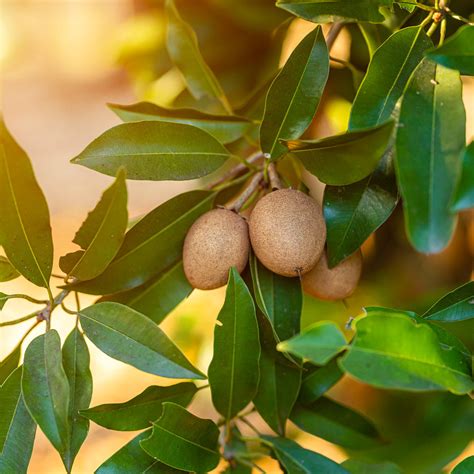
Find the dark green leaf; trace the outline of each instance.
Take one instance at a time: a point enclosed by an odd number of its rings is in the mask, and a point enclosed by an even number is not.
[[[9,133],[4,123],[0,118],[0,243],[3,247],[7,257],[16,270],[37,286],[48,288],[52,268],[53,248],[49,212],[45,198],[36,180],[29,158]]]
[[[347,470],[325,456],[303,448],[295,442],[289,439],[283,438],[278,438],[270,436],[263,436],[262,438],[271,445],[276,457],[284,469],[287,474],[312,474],[319,473],[324,474],[348,474]]]
[[[347,353],[340,361],[342,369],[361,381],[381,388],[415,390],[448,390],[457,394],[468,393],[474,386],[471,377],[471,368],[469,360],[453,343],[443,339],[440,330],[428,322],[407,313],[381,308],[369,308],[367,316],[357,318],[355,322],[356,335]]]
[[[445,322],[454,322],[474,318],[474,282],[471,281],[454,290],[443,297],[432,306],[428,311],[423,314],[423,317],[428,320],[433,320]]]
[[[158,324],[162,322],[167,315],[183,300],[191,293],[193,289],[190,285],[184,273],[182,261],[180,261],[148,282],[141,286],[128,291],[105,297],[100,301],[114,301],[125,305],[135,309],[145,315]]]
[[[265,351],[261,351],[259,367],[260,376],[259,383],[257,392],[253,402],[258,412],[271,428],[277,433],[284,437],[286,421],[289,417],[294,404],[298,395],[301,382],[301,368],[289,364],[284,365]]]
[[[282,139],[292,139],[299,138],[311,123],[321,98],[329,74],[329,58],[327,48],[321,28],[318,26],[302,40],[290,56],[285,65],[273,82],[266,97],[265,110],[260,132],[260,139],[262,150],[274,160],[286,152],[286,148],[278,141]]]
[[[327,364],[321,367],[312,369],[308,374],[304,376],[301,388],[299,395],[298,402],[304,405],[310,404],[318,399],[340,380],[342,378],[343,374],[338,364],[337,359],[333,359]]]
[[[20,276],[20,274],[11,264],[5,257],[1,256],[0,257],[0,282],[6,282],[15,279]]]
[[[231,113],[231,108],[225,95],[217,79],[203,58],[200,51],[196,35],[190,25],[183,21],[176,8],[172,0],[166,0],[166,10],[168,22],[167,31],[167,46],[168,52],[173,62],[181,72],[188,88],[192,95],[197,99],[204,97],[215,99],[216,102],[224,112]]]
[[[161,463],[150,456],[140,447],[140,442],[150,436],[151,429],[141,433],[115,453],[98,468],[95,474],[173,474],[183,472],[174,469]]]
[[[79,314],[82,327],[87,337],[101,350],[111,357],[133,366],[145,372],[170,378],[182,378],[201,379],[206,377],[191,364],[181,352],[159,327],[144,315],[126,306],[112,302],[102,302],[81,310]]]
[[[86,410],[82,410],[81,414],[91,420],[100,425],[109,429],[123,431],[131,431],[143,429],[148,427],[161,416],[162,410],[162,406],[164,402],[173,402],[180,405],[187,406],[194,396],[197,391],[196,387],[193,383],[187,382],[177,384],[163,387],[157,386],[150,386],[141,393],[127,402],[101,405]]]
[[[22,367],[19,367],[9,376],[0,388],[0,472],[6,474],[23,474],[27,472],[30,459],[32,452],[36,429],[36,425],[30,415],[25,405],[21,391]]]
[[[439,252],[447,245],[453,233],[456,221],[455,215],[451,213],[450,207],[460,167],[460,153],[465,144],[465,114],[462,98],[462,91],[459,73],[425,59],[416,70],[405,92],[401,107],[397,140],[397,153],[396,166],[399,186],[403,199],[406,228],[409,240],[418,251],[428,253]]]
[[[226,115],[213,115],[205,113],[195,109],[174,109],[164,108],[149,102],[141,102],[136,104],[128,105],[109,104],[109,106],[124,122],[143,121],[161,121],[188,124],[204,130],[220,142],[224,144],[233,142],[243,136],[249,128],[252,123],[247,119],[242,117]]]
[[[121,167],[125,168],[128,179],[157,181],[166,180],[189,180],[207,175],[218,169],[232,155],[215,138],[199,128],[187,124],[152,121],[140,121],[121,124],[109,129],[91,143],[77,156],[70,161],[74,164],[78,164],[110,176],[115,176]]]
[[[336,324],[331,321],[320,321],[304,329],[299,335],[287,340],[279,343],[277,347],[279,351],[286,352],[305,359],[315,364],[323,365],[336,355],[346,348],[346,341],[344,335]]]
[[[177,196],[159,206],[144,217],[128,231],[119,252],[104,273],[93,280],[72,285],[70,287],[84,293],[99,294],[110,294],[139,286],[181,260],[184,239],[189,228],[198,217],[212,208],[216,194],[208,191],[192,191]]]
[[[349,124],[349,129],[352,130],[379,125],[389,119],[394,111],[398,100],[401,96],[412,73],[423,58],[423,53],[433,44],[422,28],[415,26],[401,29],[390,36],[376,51],[370,63],[369,67],[352,106]]]
[[[89,352],[86,343],[82,334],[77,327],[71,331],[64,344],[62,351],[62,357],[63,365],[69,385],[69,414],[70,446],[64,457],[64,462],[69,473],[75,458],[87,435],[89,428],[89,421],[80,415],[79,411],[89,407],[92,395],[92,377],[89,366],[90,360]]]
[[[7,302],[10,296],[4,293],[0,292],[0,309],[1,311]]]
[[[455,34],[446,40],[444,44],[428,52],[427,55],[430,59],[445,67],[457,70],[462,74],[469,75],[474,75],[474,25],[465,25],[457,30]]]
[[[326,397],[322,397],[310,405],[304,406],[297,404],[294,409],[291,415],[291,420],[301,429],[309,433],[349,449],[367,449],[372,448],[380,444],[381,440],[378,432],[372,423],[362,415],[357,412]]]
[[[50,330],[35,338],[26,349],[24,361],[24,370],[22,382],[22,390],[25,402],[31,415],[46,436],[60,454],[66,467],[70,444],[71,429],[69,421],[69,406],[70,390],[67,377],[63,368],[61,357],[61,345],[58,333],[54,330]]]
[[[297,140],[285,142],[290,152],[301,160],[306,169],[324,183],[332,185],[346,185],[354,183],[366,177],[374,170],[389,144],[394,124],[391,120],[380,125],[360,130],[346,132],[342,134],[315,140]]]
[[[474,207],[474,141],[472,141],[466,148],[463,154],[462,161],[462,166],[460,179],[458,181],[454,197],[452,210],[458,211]]]
[[[232,418],[252,400],[257,391],[259,376],[259,362],[260,352],[259,335],[254,302],[246,285],[236,270],[232,268],[229,273],[229,280],[226,292],[226,299],[218,317],[218,321],[214,331],[214,354],[208,371],[208,375],[213,403],[218,412],[228,420]]]
[[[128,222],[127,203],[127,193],[124,170],[120,169],[113,185],[105,191],[100,201],[84,222],[76,234],[73,242],[80,246],[82,250],[68,254],[60,259],[60,268],[68,275],[81,280],[91,280],[103,272],[116,255],[123,241]]]
[[[316,23],[322,23],[335,22],[341,20],[350,20],[376,22],[384,22],[384,16],[379,12],[379,8],[383,6],[391,6],[393,0],[289,0],[277,0],[276,6],[284,9],[297,16]]]
[[[452,474],[472,474],[474,471],[474,456],[469,456],[460,463],[453,469]]]
[[[19,366],[21,355],[21,343],[19,343],[10,354],[5,357],[0,363],[0,385],[2,385],[12,372]],[[1,308],[1,302],[0,305]]]
[[[342,466],[348,470],[352,474],[403,474],[402,470],[396,464],[389,462],[370,462],[354,459],[348,459],[342,463]]]
[[[252,469],[250,466],[241,464],[239,460],[248,460],[251,456],[255,456],[256,450],[250,451],[247,443],[241,440],[242,434],[236,426],[233,426],[231,431],[232,435],[225,443],[223,451],[224,451],[223,456],[229,463],[228,468],[222,473],[245,474],[252,474]]]
[[[150,437],[140,442],[141,447],[151,456],[169,466],[179,469],[196,472],[209,472],[218,465],[220,457],[217,446],[219,434],[219,428],[210,420],[204,420],[193,415],[179,405],[167,402],[163,404],[163,413],[160,419],[153,423],[153,431]]]

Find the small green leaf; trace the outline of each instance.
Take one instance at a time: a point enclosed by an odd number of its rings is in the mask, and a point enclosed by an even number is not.
[[[31,456],[32,452],[36,429],[36,425],[29,413],[25,405],[21,391],[22,367],[18,367],[6,380],[0,387],[0,472],[7,474],[26,474]]]
[[[4,293],[0,292],[0,309],[1,311],[7,302],[10,296]]]
[[[248,288],[236,270],[232,268],[229,273],[229,280],[224,304],[218,316],[218,320],[214,332],[214,354],[208,371],[208,375],[213,403],[218,412],[228,420],[232,418],[252,400],[256,393],[258,385],[260,348],[258,327],[254,303]]]
[[[440,252],[447,245],[454,231],[456,220],[450,209],[460,167],[460,154],[465,144],[465,114],[462,98],[462,86],[458,72],[445,68],[425,59],[416,70],[404,94],[401,107],[397,140],[396,170],[404,206],[405,224],[409,240],[418,251],[428,253]]]
[[[391,139],[394,122],[390,120],[382,124],[369,128],[353,131],[349,131],[342,134],[315,140],[297,140],[285,142],[291,154],[299,158],[307,170],[324,183],[332,185],[346,185],[354,183],[368,176],[376,167],[387,148]]]
[[[125,168],[128,179],[157,181],[166,180],[186,180],[193,179],[207,175],[218,169],[232,155],[215,138],[199,128],[187,124],[152,121],[140,121],[121,124],[109,129],[91,143],[77,156],[70,161],[74,164],[78,164],[110,176],[115,176],[121,167]]]
[[[297,16],[309,21],[317,23],[323,23],[334,22],[342,20],[365,21],[377,23],[385,21],[384,16],[379,12],[379,8],[383,6],[392,6],[392,0],[333,0],[329,1],[325,0],[277,0],[276,5],[280,8],[284,9]]]
[[[367,449],[375,447],[381,443],[380,435],[372,423],[362,415],[357,412],[326,397],[322,397],[311,404],[306,406],[296,405],[290,417],[291,421],[304,431],[327,440],[348,449]]]
[[[329,57],[327,48],[321,28],[318,26],[302,40],[290,56],[285,65],[273,82],[269,90],[266,98],[264,115],[260,131],[260,139],[262,150],[275,160],[285,153],[286,149],[278,140],[283,139],[292,139],[299,138],[311,123],[319,104],[329,74]]]
[[[70,288],[85,293],[102,295],[114,293],[136,287],[146,282],[181,260],[183,243],[188,230],[198,217],[212,208],[216,193],[205,191],[192,191],[177,196],[159,206],[145,216],[127,232],[123,243],[117,255],[105,271],[95,279],[70,285]]]
[[[440,46],[431,50],[427,54],[428,58],[448,68],[457,70],[462,74],[474,76],[474,25],[465,25],[458,29],[455,34],[450,37]]]
[[[295,442],[289,439],[269,436],[261,436],[265,441],[270,444],[275,455],[287,474],[313,474],[317,473],[332,474],[348,474],[348,471],[330,459],[318,453],[303,448]]]
[[[196,387],[193,383],[187,382],[177,384],[163,387],[157,386],[151,386],[147,388],[140,394],[126,402],[101,405],[85,410],[81,410],[81,415],[108,429],[123,431],[133,431],[147,428],[156,420],[161,416],[163,403],[166,402],[172,402],[184,406],[188,405],[197,391]]]
[[[141,433],[115,453],[108,459],[96,470],[95,474],[178,474],[183,472],[174,469],[161,463],[146,453],[140,446],[140,442],[149,437],[151,433],[151,429]]]
[[[168,22],[167,31],[167,46],[168,52],[173,62],[178,68],[182,74],[189,90],[196,99],[207,97],[213,99],[222,111],[231,114],[231,108],[222,88],[214,74],[205,61],[200,52],[196,35],[190,25],[183,21],[177,10],[173,0],[166,0],[166,10]]]
[[[471,378],[471,359],[464,354],[464,348],[457,343],[457,339],[419,317],[399,311],[381,308],[367,308],[368,316],[356,318],[355,324],[356,335],[346,355],[340,359],[340,367],[352,376],[366,383],[382,388],[406,390],[448,390],[457,394],[467,393],[473,389],[474,385]],[[451,340],[445,339],[449,335]]]
[[[342,463],[342,466],[348,470],[352,474],[404,474],[400,467],[395,464],[391,462],[372,462],[364,461],[356,459],[348,459]]]
[[[0,119],[0,243],[3,247],[7,257],[16,270],[35,285],[48,288],[51,273],[53,256],[53,247],[49,212],[45,198],[36,180],[29,158],[9,133],[2,119]]]
[[[163,404],[163,413],[160,419],[153,423],[153,431],[150,437],[140,442],[141,447],[150,455],[164,464],[178,469],[196,472],[209,472],[218,465],[220,457],[218,446],[219,428],[210,420],[204,420],[193,415],[179,405],[167,402]]]
[[[159,325],[171,311],[183,300],[191,293],[193,289],[190,285],[184,273],[182,260],[141,286],[124,292],[102,298],[100,301],[112,301],[124,304],[140,312],[152,320]]]
[[[465,320],[474,318],[474,282],[471,281],[454,290],[443,297],[423,314],[423,319],[447,322],[452,322]]]
[[[89,421],[80,415],[78,411],[88,408],[92,397],[92,377],[89,366],[90,362],[89,352],[86,343],[82,334],[76,326],[71,332],[64,343],[62,351],[62,359],[63,365],[69,385],[69,414],[70,446],[64,457],[64,462],[69,473],[75,458],[79,450],[86,438],[89,430]]]
[[[6,258],[2,256],[0,256],[0,282],[5,282],[10,281],[19,277],[20,273],[16,270]]]
[[[159,327],[144,315],[126,306],[112,302],[102,302],[81,310],[79,314],[81,325],[87,337],[101,350],[111,357],[133,366],[145,372],[170,378],[182,378],[201,379],[206,377],[191,364],[181,352]]]
[[[331,321],[320,321],[305,329],[298,335],[288,340],[279,343],[277,347],[278,351],[286,352],[305,359],[315,364],[322,365],[326,364],[331,358],[342,351],[346,348],[346,341],[343,334],[335,323]]]
[[[453,469],[452,474],[472,474],[473,471],[474,473],[474,456],[469,456],[462,461]]]
[[[12,372],[19,366],[21,357],[21,341],[13,350],[10,354],[5,357],[0,363],[0,385],[2,385]],[[1,308],[1,293],[0,295],[0,310]]]
[[[187,109],[181,108],[175,109],[165,108],[149,102],[141,102],[136,104],[128,105],[109,104],[109,106],[124,122],[145,121],[161,121],[187,124],[201,129],[212,135],[215,139],[224,144],[230,143],[244,136],[251,125],[250,121],[243,117],[227,115],[214,115],[205,113],[195,109]]]
[[[100,201],[84,222],[76,234],[73,242],[80,246],[82,250],[68,254],[60,259],[60,268],[68,275],[81,280],[90,280],[101,274],[116,255],[122,243],[128,223],[127,202],[127,193],[124,170],[120,169],[113,185],[105,191]]]
[[[70,386],[61,361],[61,345],[59,336],[55,329],[49,331],[35,338],[29,345],[25,352],[23,377],[22,382],[22,390],[26,406],[31,415],[46,436],[61,456],[66,467],[68,467],[66,458],[70,449],[70,443],[71,429],[69,421]]]
[[[474,141],[470,141],[472,142],[465,148],[462,159],[462,166],[460,178],[457,183],[456,189],[452,206],[452,210],[458,211],[474,207]]]

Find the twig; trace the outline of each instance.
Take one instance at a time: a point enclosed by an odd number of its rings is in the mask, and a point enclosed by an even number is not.
[[[10,326],[13,325],[18,324],[22,322],[39,316],[39,312],[37,311],[33,313],[32,313],[17,319],[0,323],[0,327]]]
[[[23,299],[35,304],[46,304],[49,302],[46,300],[40,300],[29,296],[24,294],[10,294],[12,295],[7,295],[6,294],[5,299]]]
[[[344,23],[342,22],[335,22],[331,26],[326,38],[326,42],[328,50],[330,51],[343,27],[344,27]]]
[[[282,188],[282,183],[279,176],[274,163],[270,163],[268,166],[268,175],[270,183],[272,190],[278,190]]]
[[[249,181],[236,196],[226,203],[223,207],[230,210],[238,211],[259,187],[263,177],[263,172],[259,171]]]
[[[243,416],[239,416],[239,420],[241,421],[254,431],[259,437],[261,434],[258,430],[248,419]]]

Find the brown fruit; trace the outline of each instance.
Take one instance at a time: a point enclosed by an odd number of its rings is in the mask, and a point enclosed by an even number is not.
[[[353,293],[357,286],[361,274],[362,266],[362,254],[359,250],[331,269],[328,267],[326,251],[324,252],[317,264],[312,270],[303,276],[302,281],[302,285],[305,292],[317,298],[328,300],[340,300],[348,297]]]
[[[268,194],[259,200],[251,214],[249,222],[250,239],[254,252],[263,265],[275,273],[285,276],[292,277],[308,272],[315,265],[323,251],[326,237],[326,228],[321,209],[317,202],[303,192],[290,189],[281,189]]]
[[[242,272],[247,264],[250,246],[248,234],[248,226],[245,220],[234,212],[224,209],[214,209],[204,214],[196,220],[187,233],[184,244],[183,253],[183,264],[185,274],[190,284],[195,288],[206,290],[221,287],[227,283],[229,271],[232,266],[236,267],[238,273]]]

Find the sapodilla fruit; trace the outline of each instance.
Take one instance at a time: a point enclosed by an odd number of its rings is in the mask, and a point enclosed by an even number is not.
[[[311,270],[319,259],[324,249],[326,237],[326,228],[321,209],[316,201],[304,193],[293,189],[281,189],[268,194],[258,201],[250,216],[249,223],[250,240],[255,254],[263,265],[275,273],[289,277],[301,275]]]
[[[325,251],[314,268],[303,276],[302,281],[302,286],[305,292],[317,298],[327,300],[339,300],[349,297],[355,290],[359,281],[362,269],[362,253],[358,250],[333,268],[329,268],[326,253]]]
[[[248,232],[248,226],[245,220],[233,211],[222,209],[214,209],[202,215],[193,223],[186,236],[183,251],[183,263],[185,275],[192,287],[205,290],[218,288],[226,284],[230,268],[234,265],[239,273],[243,271],[248,261],[250,246]]]

